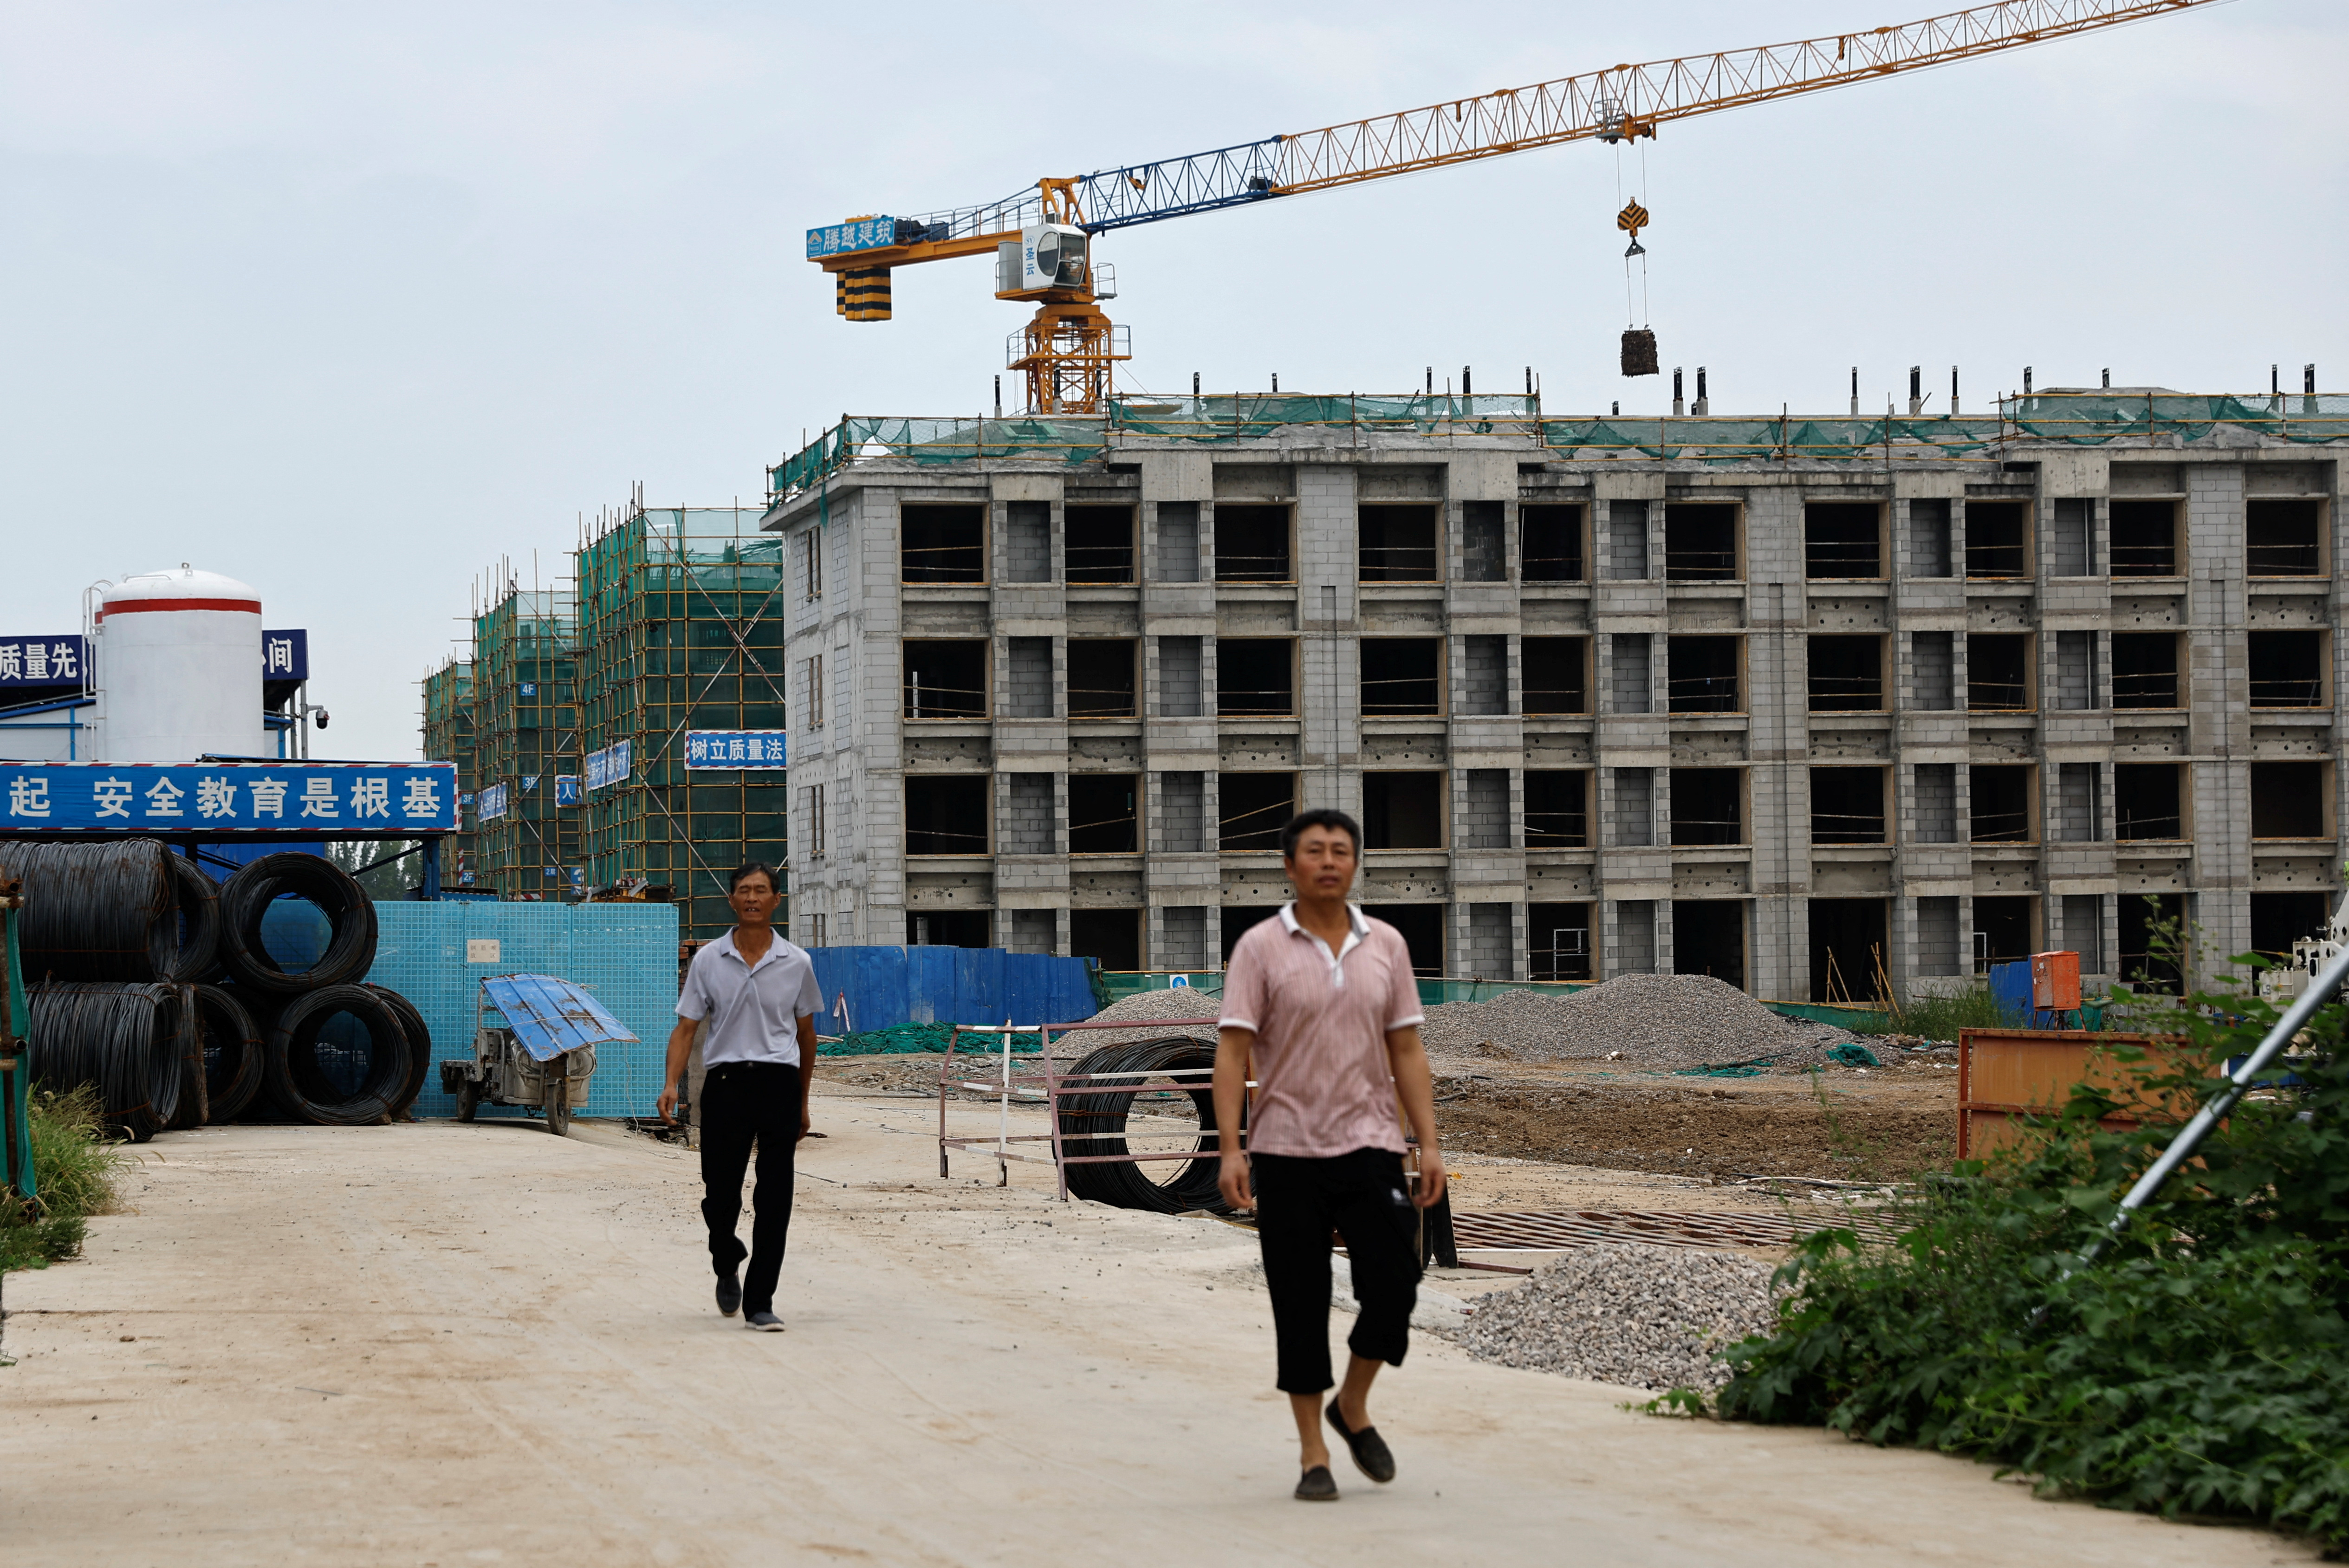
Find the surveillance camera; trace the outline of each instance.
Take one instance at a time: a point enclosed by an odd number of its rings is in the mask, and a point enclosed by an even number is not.
[[[316,711],[316,720],[317,727],[322,730],[328,727],[329,716],[326,710],[320,708]]]

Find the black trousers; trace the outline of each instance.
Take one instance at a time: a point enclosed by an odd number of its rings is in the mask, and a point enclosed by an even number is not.
[[[1353,1355],[1399,1367],[1403,1360],[1421,1270],[1418,1239],[1419,1213],[1411,1202],[1401,1156],[1383,1150],[1364,1149],[1325,1160],[1251,1153],[1250,1164],[1262,1257],[1271,1298],[1278,1348],[1277,1387],[1290,1394],[1317,1394],[1333,1386],[1329,1342],[1333,1229],[1343,1237],[1360,1314],[1347,1343]]]
[[[793,1157],[801,1129],[801,1069],[789,1064],[730,1062],[709,1068],[701,1089],[700,1160],[705,1195],[702,1205],[714,1271],[719,1277],[732,1274],[747,1255],[750,1263],[742,1281],[744,1312],[770,1311],[785,1250],[793,1190]],[[736,1234],[745,1175],[756,1146],[753,1237],[747,1252]]]

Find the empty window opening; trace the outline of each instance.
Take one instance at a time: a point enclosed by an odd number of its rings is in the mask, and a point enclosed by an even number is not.
[[[1646,500],[1610,500],[1607,521],[1607,576],[1611,580],[1644,580],[1651,577]]]
[[[1004,709],[1007,717],[1025,718],[1050,718],[1054,712],[1053,645],[1050,637],[1014,637],[1008,639],[1008,676],[1009,686]]]
[[[2031,636],[2027,634],[1969,634],[1967,645],[1968,707],[1972,710],[2026,710],[2032,707]]]
[[[1911,575],[1922,578],[1947,578],[1951,576],[1951,502],[1946,498],[1911,500],[1909,504]]]
[[[2254,839],[2317,839],[2326,836],[2323,762],[2256,762],[2251,765],[2251,834]]]
[[[1737,541],[1738,506],[1720,503],[1675,503],[1665,506],[1665,576],[1668,581],[1735,581],[1740,573]]]
[[[2092,631],[2063,631],[2056,633],[2055,705],[2061,710],[2087,710],[2096,707],[2095,635]]]
[[[812,527],[802,534],[801,550],[805,600],[810,601],[819,599],[823,593],[823,542],[821,527]]]
[[[987,666],[988,645],[984,640],[908,641],[904,644],[904,717],[910,719],[968,718],[987,716]]]
[[[2251,949],[2284,967],[2292,965],[2293,943],[2302,939],[2322,939],[2331,916],[2333,898],[2318,891],[2250,894]]]
[[[990,932],[990,912],[984,910],[907,912],[905,940],[909,945],[986,948],[993,945]]]
[[[1490,500],[1464,502],[1463,512],[1463,567],[1467,582],[1499,582],[1506,580],[1506,521],[1503,502]]]
[[[1653,710],[1653,689],[1651,634],[1613,634],[1610,649],[1611,712],[1648,714]]]
[[[1019,583],[1041,583],[1052,581],[1050,505],[1042,501],[1012,501],[1006,504],[1006,570],[1009,582]]]
[[[1671,843],[1675,846],[1716,846],[1745,843],[1744,826],[1744,770],[1735,768],[1671,769]]]
[[[1073,774],[1069,775],[1069,853],[1073,854],[1132,854],[1140,851],[1139,815],[1140,777],[1133,774]]]
[[[1926,976],[1953,976],[1962,973],[1965,957],[1960,937],[1959,900],[1952,896],[1918,898],[1915,902],[1916,914],[1915,939],[1917,974]]]
[[[2253,708],[2313,708],[2323,707],[2323,633],[2314,630],[2256,631],[2249,633],[2249,700]]]
[[[1975,842],[2029,842],[2033,839],[2030,765],[1974,765],[1971,769],[1971,840]]]
[[[1227,968],[1233,949],[1243,935],[1256,925],[1278,916],[1278,905],[1262,906],[1223,906],[1219,913],[1221,963]]]
[[[1588,822],[1589,772],[1578,769],[1528,769],[1524,775],[1526,849],[1580,849],[1589,847]]]
[[[1423,638],[1364,638],[1360,645],[1361,712],[1366,716],[1429,716],[1441,714],[1441,639]]]
[[[1588,639],[1584,637],[1526,636],[1520,645],[1523,689],[1523,711],[1528,715],[1586,714],[1588,710]]]
[[[1880,979],[1887,972],[1889,907],[1883,899],[1812,899],[1807,902],[1810,944],[1810,998],[1815,1002],[1839,1004],[1863,1003],[1876,1001],[1886,990]]]
[[[2118,901],[2118,952],[2121,982],[2137,991],[2177,995],[2183,987],[2183,967],[2179,961],[2187,940],[2184,894],[2123,894]]]
[[[2111,573],[2115,577],[2170,577],[2178,575],[2177,503],[2171,500],[2116,500],[2108,502]]]
[[[1457,848],[1495,850],[1510,848],[1509,772],[1505,769],[1465,769],[1460,817],[1455,824],[1454,841]],[[1478,971],[1490,975],[1493,970]]]
[[[2085,499],[2062,499],[2053,502],[2050,575],[2064,577],[2082,577],[2093,574],[2093,503]]]
[[[1618,769],[1614,770],[1615,844],[1626,847],[1650,847],[1654,843],[1652,769]]]
[[[1143,911],[1137,909],[1072,909],[1070,913],[1071,956],[1094,959],[1104,972],[1131,972],[1142,969],[1142,925]]]
[[[1922,711],[1950,711],[1956,707],[1954,676],[1954,637],[1951,632],[1920,632],[1912,634],[1912,653],[1916,707]]]
[[[1364,913],[1388,923],[1404,938],[1414,976],[1440,979],[1444,974],[1444,904],[1365,904]]]
[[[1068,711],[1071,718],[1133,717],[1136,715],[1135,670],[1136,642],[1133,639],[1071,639],[1068,644]]]
[[[1202,639],[1197,636],[1165,636],[1158,639],[1159,715],[1165,717],[1197,717],[1202,714]]]
[[[2104,975],[2103,894],[2065,894],[2060,904],[2061,948],[2078,955],[2081,975]]]
[[[2117,764],[2113,768],[2116,840],[2123,841],[2151,840],[2168,841],[2183,838],[2180,764]]]
[[[1807,638],[1808,708],[1811,712],[1874,711],[1883,708],[1882,644],[1880,637],[1873,635],[1822,634]]]
[[[1881,523],[1883,508],[1875,502],[1812,502],[1804,508],[1806,578],[1813,579],[1857,579],[1882,577]]]
[[[1614,963],[1609,966],[1613,973],[1648,974],[1655,972],[1657,954],[1656,907],[1653,901],[1622,901],[1615,903],[1616,918]]]
[[[998,843],[999,852],[1006,854],[1050,855],[1057,852],[1058,831],[1056,819],[1055,774],[1021,772],[1009,775]]]
[[[1284,583],[1293,580],[1290,555],[1290,509],[1285,505],[1218,503],[1214,515],[1216,580],[1220,583]]]
[[[985,581],[986,506],[974,503],[905,505],[901,511],[901,581],[906,583],[977,583]]]
[[[1219,638],[1216,646],[1216,712],[1220,717],[1288,716],[1295,713],[1294,643],[1288,639]]]
[[[2323,502],[2313,499],[2256,499],[2246,501],[2246,572],[2256,576],[2308,576],[2323,574]]]
[[[1444,788],[1447,774],[1433,771],[1373,772],[1363,774],[1363,809],[1362,824],[1365,850],[1430,850],[1443,848]]]
[[[2174,709],[2181,707],[2178,636],[2170,633],[2115,633],[2111,634],[2112,700],[2115,709]]]
[[[2056,830],[2060,842],[2093,842],[2102,841],[2101,770],[2098,763],[2060,763],[2057,779]]]
[[[1158,543],[1155,570],[1158,580],[1172,583],[1195,583],[1200,580],[1199,526],[1198,502],[1159,502],[1156,509]]]
[[[1536,981],[1578,981],[1593,979],[1591,933],[1591,904],[1585,903],[1529,904],[1526,912],[1530,978]]]
[[[1740,639],[1733,636],[1673,635],[1668,638],[1668,710],[1673,714],[1733,713],[1743,711],[1739,681]]]
[[[988,775],[908,775],[905,779],[906,851],[907,856],[982,856],[990,852],[989,820],[992,811],[993,779]]]
[[[1945,844],[1959,842],[1957,799],[1954,763],[1918,764],[1914,769],[1915,838],[1919,843]]]
[[[1204,774],[1197,771],[1170,771],[1160,774],[1155,799],[1163,849],[1169,853],[1203,852],[1207,847],[1205,835]]]
[[[1588,576],[1583,537],[1583,507],[1575,504],[1538,503],[1520,506],[1520,543],[1521,576],[1525,582],[1582,582]]]
[[[1745,984],[1745,903],[1741,901],[1675,901],[1671,906],[1673,972],[1685,975],[1705,975],[1742,990]]]
[[[2036,947],[2033,931],[2034,900],[2027,895],[2017,896],[1977,897],[1973,900],[1974,923],[1972,937],[1974,970],[1977,975],[1986,974],[1991,965],[2027,960]]]
[[[1068,505],[1064,511],[1066,580],[1070,584],[1119,584],[1135,582],[1134,508],[1124,505]]]
[[[1358,508],[1358,580],[1366,583],[1432,581],[1439,577],[1439,508],[1432,505],[1363,505]]]
[[[1462,686],[1463,713],[1471,716],[1498,716],[1509,713],[1506,663],[1507,639],[1502,634],[1466,635],[1463,640],[1464,670]]]
[[[1880,768],[1812,768],[1810,771],[1811,835],[1814,844],[1835,845],[1882,844],[1886,838],[1884,771]]]
[[[1296,813],[1296,779],[1294,773],[1226,773],[1219,774],[1218,849],[1226,851],[1278,851],[1280,831]]]
[[[1969,501],[1964,510],[1966,576],[1970,578],[2021,578],[2030,574],[2027,543],[2027,504],[2021,501]]]

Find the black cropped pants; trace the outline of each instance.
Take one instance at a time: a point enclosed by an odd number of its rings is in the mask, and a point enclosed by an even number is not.
[[[1381,1149],[1364,1149],[1322,1160],[1254,1152],[1249,1158],[1261,1251],[1271,1300],[1278,1346],[1277,1387],[1290,1394],[1317,1394],[1333,1386],[1329,1336],[1332,1280],[1332,1231],[1342,1238],[1350,1258],[1353,1295],[1361,1309],[1347,1345],[1353,1355],[1399,1367],[1403,1361],[1420,1274],[1419,1212],[1412,1202],[1401,1156]]]

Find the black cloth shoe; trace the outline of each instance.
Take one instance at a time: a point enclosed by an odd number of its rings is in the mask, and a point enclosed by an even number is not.
[[[716,1283],[716,1304],[722,1315],[731,1317],[740,1310],[742,1299],[742,1288],[737,1274],[730,1273],[719,1277]]]
[[[1325,1466],[1316,1466],[1304,1471],[1293,1495],[1297,1500],[1313,1501],[1337,1501],[1340,1495],[1330,1470]]]
[[[1373,1427],[1367,1426],[1358,1430],[1350,1429],[1342,1418],[1338,1401],[1333,1398],[1326,1411],[1328,1421],[1346,1442],[1358,1469],[1375,1482],[1385,1484],[1395,1479],[1396,1468],[1392,1455]]]
[[[746,1327],[755,1330],[768,1332],[783,1332],[785,1327],[783,1321],[770,1310],[758,1310],[748,1313],[744,1320]]]

